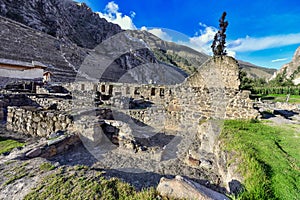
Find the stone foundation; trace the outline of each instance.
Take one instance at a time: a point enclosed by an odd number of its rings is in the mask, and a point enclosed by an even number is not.
[[[33,107],[8,107],[7,126],[8,129],[13,131],[20,132],[34,136],[46,137],[50,135],[51,133],[59,131],[65,131],[71,128],[73,120],[72,116],[66,113],[48,110],[44,110]]]

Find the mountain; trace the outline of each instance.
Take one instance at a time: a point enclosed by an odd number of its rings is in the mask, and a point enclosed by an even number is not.
[[[69,0],[17,0],[0,0],[0,58],[10,59],[30,62],[37,61],[44,63],[54,75],[53,81],[74,81],[80,65],[84,59],[95,46],[113,35],[122,31],[119,26],[108,22],[104,19],[102,19],[84,4],[78,4]]]
[[[68,0],[34,0],[22,1],[0,0],[0,20],[0,34],[1,38],[0,57],[2,58],[19,60],[24,61],[38,61],[44,63],[54,75],[52,80],[57,81],[74,81],[77,74],[86,79],[93,79],[94,74],[80,73],[81,69],[90,69],[91,73],[96,68],[101,76],[97,77],[102,81],[119,81],[120,77],[125,82],[133,82],[146,83],[153,82],[163,84],[174,84],[183,81],[187,75],[184,71],[166,63],[159,62],[156,58],[154,54],[144,43],[134,42],[134,38],[121,37],[123,41],[118,40],[102,43],[102,42],[116,35],[125,35],[124,31],[117,25],[108,22],[104,19],[102,19],[83,3],[81,4]],[[130,52],[128,47],[121,55],[118,51],[129,44],[139,46],[134,52]],[[101,59],[108,56],[112,56],[106,65],[104,65]],[[90,66],[94,66],[93,69],[85,68],[88,60]],[[127,73],[127,78],[123,75]],[[102,48],[100,50],[99,43]],[[104,49],[109,50],[105,52]]]
[[[186,46],[181,45],[171,42],[164,41],[149,32],[145,31],[134,30],[129,33],[134,37],[141,39],[147,43],[156,56],[161,62],[165,62],[173,65],[178,67],[182,69],[189,74],[193,73],[199,67],[206,61],[211,57]],[[257,66],[251,63],[238,60],[241,70],[245,71],[249,77],[254,78],[258,78],[269,79],[277,69],[266,68]]]
[[[68,0],[0,0],[0,58],[11,59],[30,62],[33,61],[38,61],[48,66],[47,70],[52,72],[54,75],[52,79],[57,82],[74,81],[77,75],[82,79],[97,79],[103,81],[117,81],[143,83],[172,84],[181,82],[203,64],[210,56],[194,50],[188,47],[170,42],[164,41],[150,33],[145,31],[124,31],[117,25],[108,22],[101,18],[83,3],[78,3]],[[240,62],[243,70],[248,71],[250,76],[261,77],[267,77],[270,71],[247,63]],[[98,74],[95,78],[95,70]]]
[[[63,38],[71,41],[81,47],[92,49],[97,45],[104,40],[117,33],[122,31],[119,26],[108,22],[104,19],[101,18],[95,13],[84,3],[80,4],[70,0],[0,0],[0,15],[7,18],[17,21],[34,29],[48,34],[57,38]]]
[[[161,62],[164,62],[182,69],[187,73],[191,74],[207,60],[211,57],[200,52],[194,50],[186,46],[177,44],[172,42],[169,42],[162,40],[156,36],[146,31],[133,30],[128,33],[133,37],[137,38],[144,41],[154,53],[156,58]]]
[[[0,39],[1,43],[0,48],[0,58],[4,58],[9,59],[29,62],[34,61],[38,61],[43,63],[48,66],[48,70],[55,73],[55,77],[56,81],[64,80],[68,81],[73,80],[76,75],[75,69],[73,68],[81,59],[82,61],[88,52],[84,49],[79,47],[71,42],[65,42],[50,35],[46,34],[14,21],[6,18],[0,17]],[[73,65],[67,60],[74,60]]]
[[[300,84],[300,45],[296,50],[294,54],[293,58],[291,62],[284,65],[277,71],[274,74],[271,79],[274,79],[277,75],[281,74],[282,75],[287,79],[292,79],[292,80],[296,86],[297,85]]]
[[[270,79],[272,75],[276,72],[276,69],[270,68],[268,68],[257,66],[251,63],[238,60],[241,70],[246,72],[248,76],[255,79],[256,78],[262,78],[266,80]]]

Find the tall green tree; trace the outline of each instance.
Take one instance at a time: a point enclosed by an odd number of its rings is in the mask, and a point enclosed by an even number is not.
[[[227,47],[225,46],[226,40],[226,34],[225,34],[228,24],[229,24],[228,21],[225,21],[225,18],[227,14],[228,13],[224,12],[223,13],[219,21],[219,29],[217,33],[215,34],[214,39],[214,40],[211,46],[213,53],[214,56],[218,56],[227,55],[227,53],[225,49]]]

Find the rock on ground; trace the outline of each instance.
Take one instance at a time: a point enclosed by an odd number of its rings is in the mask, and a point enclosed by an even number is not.
[[[157,190],[162,196],[170,198],[183,199],[187,199],[208,200],[230,200],[224,195],[219,193],[212,190],[192,181],[186,179],[180,176],[176,176],[175,179],[171,179],[161,178],[160,182],[157,188]]]

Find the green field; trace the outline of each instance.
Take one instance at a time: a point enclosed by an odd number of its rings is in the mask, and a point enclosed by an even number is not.
[[[287,95],[285,94],[269,94],[267,95],[253,95],[252,98],[261,98],[261,100],[269,100],[275,102],[286,102],[287,98]],[[300,104],[300,95],[290,95],[288,102],[289,103],[293,103]]]
[[[287,95],[281,94],[268,94],[270,95],[266,95],[265,98],[270,98],[270,97],[272,98],[273,97],[275,102],[286,102],[287,98]],[[299,103],[300,105],[300,95],[290,95],[288,102],[291,103]]]
[[[220,137],[224,149],[230,152],[234,152],[237,156],[232,159],[239,162],[239,170],[245,179],[244,185],[245,189],[243,193],[238,196],[237,199],[269,199],[296,200],[300,199],[300,137],[299,139],[300,133],[298,132],[300,125],[287,125],[280,127],[276,127],[268,125],[266,123],[254,121],[244,121],[230,120],[225,122],[223,131]]]
[[[18,142],[18,141],[6,138],[0,137],[0,154],[4,153],[9,152],[13,149],[15,148],[24,146],[24,143]]]

